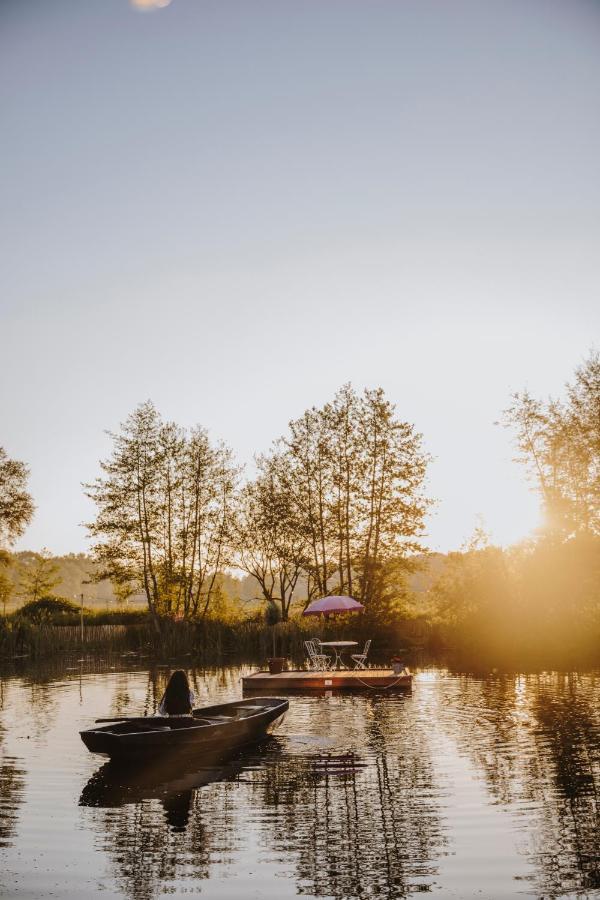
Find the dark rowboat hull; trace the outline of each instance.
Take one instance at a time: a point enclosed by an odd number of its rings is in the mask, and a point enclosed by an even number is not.
[[[191,717],[142,717],[117,720],[108,725],[84,730],[79,733],[90,752],[103,754],[115,759],[126,759],[170,753],[181,753],[195,756],[217,754],[261,740],[289,707],[288,700],[272,697],[258,697],[194,710]]]

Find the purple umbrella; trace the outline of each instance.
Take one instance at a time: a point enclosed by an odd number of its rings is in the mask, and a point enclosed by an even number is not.
[[[348,596],[327,596],[311,602],[304,611],[302,615],[328,615],[333,613],[354,612],[359,612],[364,610],[364,605]]]

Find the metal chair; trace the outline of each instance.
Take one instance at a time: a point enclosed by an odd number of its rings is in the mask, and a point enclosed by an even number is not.
[[[315,642],[311,640],[306,640],[304,642],[309,659],[313,669],[320,671],[324,671],[329,670],[331,663],[331,657],[323,653],[317,652],[317,648],[315,646]]]
[[[355,662],[354,669],[366,669],[366,662],[371,642],[371,639],[366,640],[362,653],[352,654],[350,658]]]

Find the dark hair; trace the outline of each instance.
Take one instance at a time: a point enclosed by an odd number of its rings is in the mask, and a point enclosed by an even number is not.
[[[191,713],[192,709],[192,705],[190,699],[190,689],[186,673],[182,670],[176,670],[171,675],[162,700],[162,705],[167,715],[183,715]]]

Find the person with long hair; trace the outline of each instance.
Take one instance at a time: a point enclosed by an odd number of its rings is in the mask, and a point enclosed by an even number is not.
[[[165,716],[179,716],[192,714],[194,699],[194,695],[190,688],[186,673],[182,670],[176,670],[171,675],[165,691],[158,708],[159,714]]]

